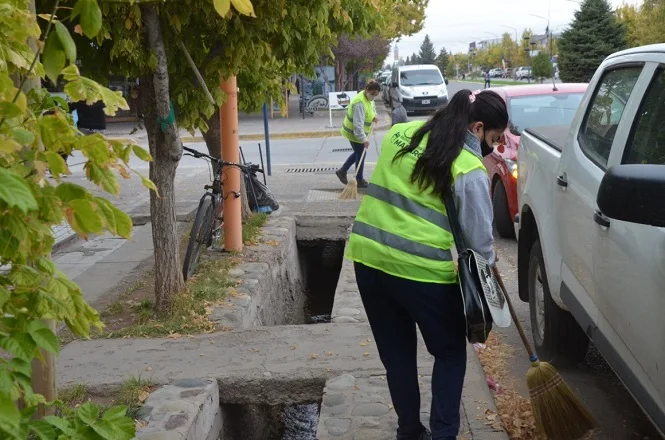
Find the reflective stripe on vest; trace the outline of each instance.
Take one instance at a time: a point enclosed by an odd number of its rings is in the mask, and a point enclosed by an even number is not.
[[[411,182],[410,177],[416,162],[426,147],[428,135],[424,137],[417,149],[394,161],[395,154],[403,147],[409,144],[412,136],[422,125],[422,121],[394,125],[384,138],[381,152],[369,186],[358,211],[347,247],[346,256],[352,260],[399,277],[424,282],[450,284],[458,282],[451,253],[454,242],[444,204],[441,198],[429,189],[421,190],[416,183]],[[464,148],[452,165],[453,183],[458,175],[484,168],[480,158]]]
[[[365,113],[365,119],[363,125],[363,131],[367,137],[372,131],[372,126],[374,118],[376,115],[374,108],[373,103],[367,99],[364,92],[360,92],[351,99],[346,115],[342,123],[342,127],[340,131],[343,136],[353,142],[361,143],[361,140],[356,137],[354,133],[353,114],[353,108],[355,104],[359,103],[363,105]]]

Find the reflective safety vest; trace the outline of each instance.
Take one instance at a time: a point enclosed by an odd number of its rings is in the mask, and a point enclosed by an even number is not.
[[[370,134],[372,130],[373,119],[375,118],[376,114],[374,103],[367,99],[364,92],[361,92],[352,98],[345,117],[342,124],[341,133],[343,136],[353,142],[361,143],[362,141],[354,135],[353,114],[353,107],[356,103],[360,103],[364,106],[365,118],[363,130],[366,136]]]
[[[354,222],[346,253],[346,258],[395,276],[416,281],[444,284],[452,284],[457,282],[451,251],[454,242],[442,196],[434,194],[430,189],[422,190],[417,184],[410,181],[411,174],[418,159],[423,153],[427,145],[428,135],[424,137],[420,145],[413,151],[393,162],[394,157],[402,147],[409,145],[411,138],[424,122],[415,121],[393,126],[384,139],[380,156]],[[452,165],[453,181],[458,176],[479,168],[487,172],[480,158],[464,148]]]

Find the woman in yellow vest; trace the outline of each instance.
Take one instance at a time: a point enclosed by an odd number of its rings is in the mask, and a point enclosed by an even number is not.
[[[398,421],[397,439],[455,439],[460,428],[459,410],[466,365],[466,328],[461,297],[451,251],[454,244],[443,200],[445,191],[452,191],[467,246],[494,264],[495,260],[492,230],[492,212],[488,178],[481,160],[501,138],[509,120],[504,100],[494,92],[485,91],[473,96],[468,89],[456,93],[446,108],[438,110],[430,120],[395,124],[384,138],[380,156],[355,220],[347,249],[347,257],[354,261],[357,283],[380,356],[387,372],[387,379]],[[420,422],[420,398],[418,382],[416,324],[420,330],[428,350],[435,358],[432,380],[431,435]]]
[[[372,130],[372,124],[378,122],[376,115],[375,105],[373,101],[379,96],[381,89],[380,84],[374,80],[370,80],[366,85],[365,90],[353,97],[347,110],[347,113],[342,123],[341,134],[350,141],[353,151],[341,168],[336,171],[336,175],[345,186],[348,182],[347,177],[347,172],[353,164],[358,170],[357,178],[358,188],[367,188],[367,183],[363,178],[364,161],[360,161],[364,149],[368,148],[369,144],[369,139],[368,137]]]

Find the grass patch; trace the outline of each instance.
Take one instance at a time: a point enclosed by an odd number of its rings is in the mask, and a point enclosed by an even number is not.
[[[142,379],[139,375],[139,377],[131,377],[123,382],[115,397],[114,402],[115,405],[124,405],[128,407],[127,415],[132,418],[134,418],[138,410],[143,404],[148,397],[150,393],[154,388],[153,383],[149,380]]]
[[[58,397],[62,402],[68,406],[74,406],[78,404],[81,404],[85,401],[88,391],[86,386],[82,384],[76,384],[58,392]]]
[[[247,220],[243,222],[242,237],[244,245],[248,245],[257,244],[261,229],[268,219],[268,215],[264,213],[252,213]]]
[[[121,300],[118,299],[107,306],[107,308],[102,312],[102,316],[110,316],[117,315],[123,312],[124,310],[124,306],[121,301]]]
[[[237,263],[236,259],[226,257],[222,259],[205,260],[200,263],[197,274],[188,281],[186,291],[175,298],[171,310],[163,315],[159,316],[154,316],[152,300],[147,299],[135,306],[136,323],[108,335],[110,337],[166,337],[177,338],[184,334],[192,334],[209,333],[216,329],[215,324],[209,320],[208,316],[212,313],[212,307],[222,302],[225,298],[228,290],[236,285],[234,281],[229,280],[228,275],[229,270]]]

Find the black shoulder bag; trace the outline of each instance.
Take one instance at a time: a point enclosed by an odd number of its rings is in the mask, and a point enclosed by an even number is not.
[[[444,202],[458,255],[458,277],[463,303],[467,329],[466,328],[467,338],[470,343],[485,343],[492,328],[492,317],[485,297],[484,288],[479,268],[489,266],[486,261],[472,250],[466,247],[465,240],[460,225],[454,200],[450,190],[444,196]]]

